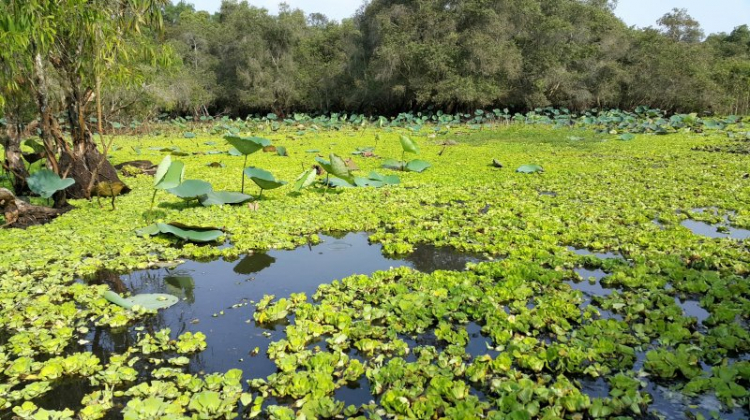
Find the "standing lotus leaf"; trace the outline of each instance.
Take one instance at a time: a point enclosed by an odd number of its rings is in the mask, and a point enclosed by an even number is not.
[[[409,137],[401,134],[400,139],[401,145],[404,152],[419,154],[419,148],[417,144]]]
[[[163,190],[167,190],[179,186],[183,180],[185,167],[183,163],[178,161],[172,161],[170,155],[167,155],[162,161],[157,168],[157,170],[154,176],[154,188]]]
[[[258,137],[242,137],[234,135],[227,135],[223,138],[234,147],[232,148],[241,155],[244,155],[244,159],[243,168],[247,166],[247,160],[249,155],[265,148],[271,146],[271,141],[267,139]],[[241,193],[244,193],[244,187],[245,179],[243,174],[241,181]],[[232,154],[232,150],[230,150],[230,154]]]
[[[354,184],[354,180],[351,171],[347,165],[345,160],[332,152],[329,156],[329,161],[316,156],[316,160],[327,173],[343,180],[348,184]]]
[[[236,149],[241,154],[245,156],[249,155],[263,149],[263,148],[271,145],[271,141],[267,139],[258,137],[242,137],[234,135],[227,135],[223,138]]]
[[[194,199],[205,195],[212,191],[212,187],[210,183],[200,180],[186,180],[177,187],[168,190],[170,193],[184,199]]]
[[[296,180],[294,184],[294,191],[298,192],[303,189],[308,187],[314,183],[317,176],[317,171],[313,168],[314,169],[309,169],[302,173]]]
[[[244,170],[244,174],[260,187],[262,196],[263,190],[269,190],[278,188],[286,184],[286,182],[278,180],[269,172],[259,168],[253,167],[249,167]]]
[[[55,192],[65,189],[75,184],[75,180],[70,178],[63,179],[51,170],[45,168],[36,172],[27,179],[28,187],[35,193],[46,199],[50,198]]]

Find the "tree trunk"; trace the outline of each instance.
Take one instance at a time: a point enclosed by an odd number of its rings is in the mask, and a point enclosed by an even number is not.
[[[103,181],[115,182],[120,181],[117,172],[110,162],[100,153],[88,127],[85,121],[85,106],[89,102],[91,91],[82,92],[80,88],[80,78],[75,76],[76,80],[71,80],[71,89],[67,98],[66,103],[73,144],[72,148],[64,148],[61,152],[59,163],[61,177],[73,178],[77,183],[55,196],[56,205],[61,205],[65,198],[91,198],[90,188]]]
[[[36,98],[40,113],[41,119],[41,123],[40,127],[42,140],[45,147],[48,163],[52,170],[59,174],[59,168],[55,153],[60,147],[64,147],[65,143],[59,131],[55,130],[56,123],[52,114],[49,102],[49,94],[46,73],[41,55],[36,53],[34,59],[34,81]]]
[[[47,207],[37,206],[32,205],[16,198],[13,193],[4,188],[0,188],[0,212],[2,212],[5,219],[5,224],[0,225],[0,227],[14,227],[23,228],[34,225],[46,223],[71,209],[55,209]]]
[[[23,160],[20,145],[21,133],[18,127],[14,124],[9,124],[7,131],[7,136],[0,137],[0,141],[5,151],[5,161],[3,166],[9,171],[12,178],[12,187],[17,195],[25,195],[29,190],[26,180],[29,176],[29,174]]]

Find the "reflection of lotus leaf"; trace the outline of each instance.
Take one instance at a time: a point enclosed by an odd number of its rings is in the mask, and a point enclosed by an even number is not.
[[[249,255],[242,259],[234,268],[234,272],[245,275],[259,272],[271,266],[276,260],[274,257],[264,253],[257,253],[255,254]]]
[[[194,297],[195,281],[191,276],[187,275],[174,274],[165,277],[164,279],[167,286],[170,290],[170,292],[174,292],[175,294],[184,296],[191,304],[195,301]]]

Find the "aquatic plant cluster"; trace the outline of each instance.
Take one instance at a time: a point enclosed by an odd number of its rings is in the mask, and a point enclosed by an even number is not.
[[[750,228],[748,164],[741,154],[723,152],[722,145],[742,141],[750,130],[738,117],[705,121],[689,116],[677,118],[592,115],[591,129],[568,123],[519,124],[441,123],[318,126],[312,122],[275,126],[270,120],[252,122],[232,136],[269,139],[250,159],[254,168],[272,168],[274,180],[292,180],[246,202],[205,204],[209,192],[241,192],[240,172],[254,181],[264,175],[247,169],[243,151],[225,144],[221,134],[195,127],[190,135],[118,136],[111,158],[116,164],[145,158],[159,163],[168,154],[182,161],[176,189],[186,178],[210,184],[210,190],[195,182],[170,195],[162,194],[149,211],[159,178],[139,174],[126,180],[133,191],[118,198],[116,209],[103,209],[95,202],[72,200],[77,208],[47,225],[0,231],[0,418],[42,419],[331,418],[598,419],[660,416],[695,418],[750,415],[750,255],[747,240],[699,235],[682,225],[688,220]],[[286,249],[318,242],[320,232],[365,231],[388,254],[407,254],[421,244],[451,247],[460,252],[483,254],[487,261],[470,265],[466,271],[420,272],[406,267],[340,279],[320,287],[314,295],[267,296],[256,303],[231,308],[262,326],[275,326],[282,331],[260,349],[276,364],[276,373],[258,378],[251,371],[199,372],[190,364],[211,350],[204,334],[142,327],[154,313],[136,304],[128,309],[107,301],[108,286],[78,281],[103,268],[123,273],[181,259],[236,258],[253,250]],[[130,331],[139,338],[123,353],[94,352],[92,331]],[[66,407],[56,406],[53,398],[73,383],[83,388],[81,401]],[[340,397],[341,391],[356,384],[369,388],[372,401],[353,404]],[[197,226],[217,228],[205,246],[175,233]],[[478,325],[489,344],[484,351],[468,351],[470,325]],[[417,152],[430,169],[409,172],[405,156]],[[681,413],[665,413],[659,403],[667,397],[684,402]],[[347,188],[333,177],[351,185],[375,183],[382,188]],[[686,310],[685,301],[701,309],[700,317]],[[324,181],[314,164],[333,176]],[[604,292],[585,294],[587,284]],[[401,158],[388,168],[386,158]]]

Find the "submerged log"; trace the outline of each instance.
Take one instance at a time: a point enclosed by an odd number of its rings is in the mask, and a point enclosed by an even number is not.
[[[62,214],[70,210],[70,207],[63,209],[52,208],[41,206],[36,206],[19,199],[9,190],[4,188],[0,188],[0,210],[4,214],[5,222],[0,227],[4,228],[8,227],[15,228],[24,228],[35,225],[47,223]]]

